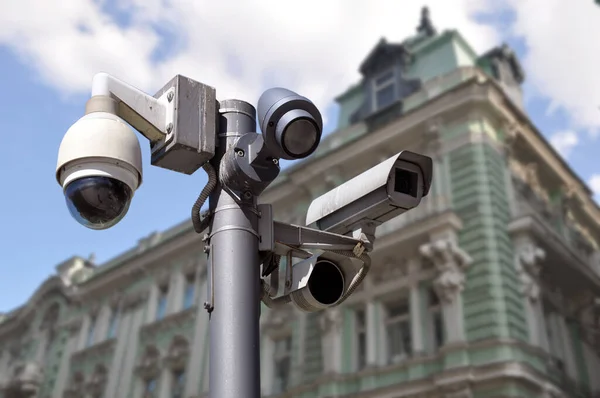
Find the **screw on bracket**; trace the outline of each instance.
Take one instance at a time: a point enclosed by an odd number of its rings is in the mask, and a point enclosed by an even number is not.
[[[246,154],[245,153],[243,150],[239,149],[236,151],[236,155],[240,157],[242,157]]]
[[[167,133],[171,133],[173,129],[173,125],[174,124],[171,123],[167,124],[166,129]]]
[[[275,165],[279,164],[279,160],[277,158],[273,158],[272,160]]]
[[[171,102],[173,100],[174,96],[174,95],[173,91],[171,91],[167,94],[167,98],[168,102]]]

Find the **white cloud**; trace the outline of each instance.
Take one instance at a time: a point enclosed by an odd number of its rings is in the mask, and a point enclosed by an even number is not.
[[[574,131],[568,130],[555,133],[550,138],[550,142],[563,158],[567,159],[571,153],[574,148],[579,144],[579,140],[577,135]]]
[[[125,27],[121,26],[93,0],[62,0],[60,8],[46,0],[22,0],[0,3],[0,43],[13,47],[38,73],[43,82],[68,95],[89,91],[93,74],[99,71],[106,71],[146,90],[155,90],[175,74],[180,73],[217,87],[219,99],[233,96],[255,102],[262,89],[272,85],[284,85],[313,99],[323,111],[339,93],[358,80],[357,66],[383,35],[390,40],[401,40],[414,33],[420,15],[421,2],[399,2],[395,0],[309,0],[294,3],[272,0],[236,2],[235,7],[225,7],[221,2],[205,0],[125,0],[117,2],[119,10],[132,16]],[[477,51],[484,51],[499,41],[494,28],[474,22],[472,15],[488,6],[490,0],[428,0],[433,22],[439,30],[458,28]],[[179,51],[156,63],[152,61],[153,52],[161,45],[159,33],[151,27],[157,26],[175,31],[181,40],[176,47]],[[233,72],[227,63],[234,57],[239,61],[240,69]]]
[[[588,181],[588,184],[591,189],[595,195],[596,201],[600,203],[600,174],[593,174]]]
[[[598,76],[598,65],[600,65],[600,41],[595,38],[600,37],[600,8],[594,1],[588,0],[579,1],[549,0],[506,0],[514,12],[516,17],[511,33],[524,39],[527,49],[527,53],[524,62],[529,81],[538,94],[550,100],[552,105],[550,111],[561,109],[567,112],[571,126],[575,129],[586,129],[595,137],[600,131],[600,80]]]

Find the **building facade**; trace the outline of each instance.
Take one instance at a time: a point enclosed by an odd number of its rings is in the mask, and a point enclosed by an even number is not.
[[[261,316],[261,383],[264,397],[474,398],[478,397],[600,397],[600,211],[589,190],[545,140],[523,111],[521,87],[524,76],[517,57],[504,45],[478,56],[457,31],[436,32],[425,9],[416,35],[400,43],[379,42],[360,66],[362,80],[337,98],[340,108],[338,129],[324,139],[316,154],[284,170],[260,200],[273,204],[277,220],[301,224],[312,199],[405,148],[434,158],[434,180],[430,194],[417,208],[378,227],[371,272],[358,290],[342,306],[316,313],[301,313],[291,306],[273,311],[264,307]],[[206,263],[201,236],[195,233],[189,221],[140,240],[137,246],[103,265],[76,256],[57,266],[55,275],[46,280],[24,305],[0,317],[0,397],[91,397],[96,398],[205,397],[208,390],[208,315],[201,305],[206,296]]]

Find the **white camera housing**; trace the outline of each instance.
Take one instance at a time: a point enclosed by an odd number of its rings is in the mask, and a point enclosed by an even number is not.
[[[72,182],[80,178],[97,176],[113,178],[126,184],[134,193],[142,182],[142,157],[139,142],[134,132],[122,119],[112,113],[104,112],[94,112],[85,115],[72,125],[65,134],[60,145],[56,170],[56,178],[58,182],[64,189]]]
[[[370,223],[376,226],[401,214],[419,205],[421,199],[427,195],[431,186],[433,162],[432,158],[409,151],[403,151],[377,165],[312,201],[307,212],[306,225],[318,229],[343,235],[350,233],[364,225]]]

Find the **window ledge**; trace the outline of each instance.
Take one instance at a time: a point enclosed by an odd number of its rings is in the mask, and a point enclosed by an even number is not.
[[[195,305],[182,311],[170,314],[166,316],[159,320],[154,321],[141,327],[140,331],[141,335],[153,335],[163,330],[172,328],[172,327],[181,325],[190,319],[195,317],[197,307]]]
[[[101,355],[108,352],[112,351],[116,342],[116,338],[112,337],[114,338],[107,339],[101,342],[97,343],[78,351],[73,354],[72,359],[74,361],[78,361],[83,360],[91,356]]]

